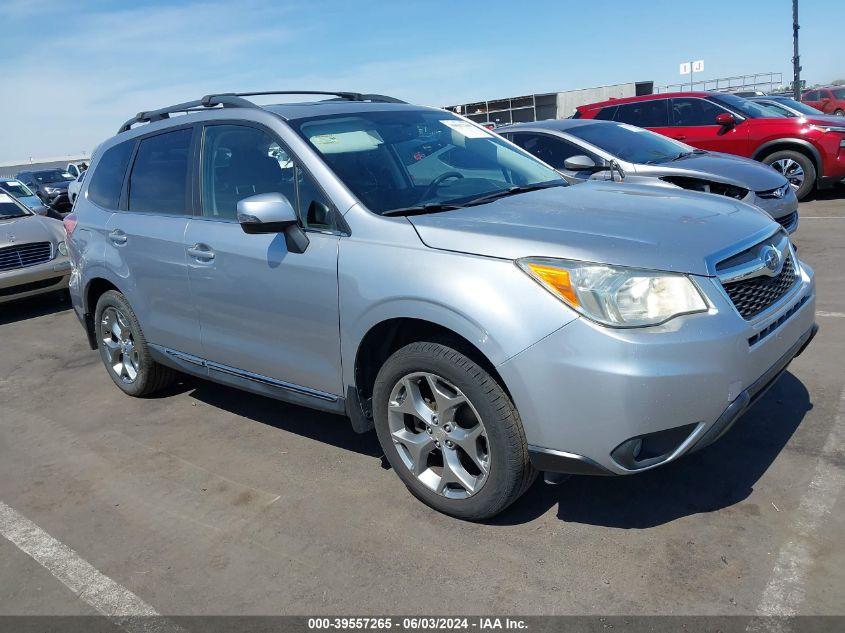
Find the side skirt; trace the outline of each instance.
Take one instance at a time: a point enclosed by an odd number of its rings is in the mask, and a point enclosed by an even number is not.
[[[341,415],[346,415],[346,403],[343,397],[297,385],[221,364],[165,347],[150,344],[149,348],[156,361],[185,373],[260,395],[302,406]]]

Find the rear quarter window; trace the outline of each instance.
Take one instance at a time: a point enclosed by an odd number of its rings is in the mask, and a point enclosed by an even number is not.
[[[88,188],[88,198],[98,206],[109,209],[118,209],[120,197],[125,175],[135,141],[127,141],[111,147],[104,153],[92,175]]]

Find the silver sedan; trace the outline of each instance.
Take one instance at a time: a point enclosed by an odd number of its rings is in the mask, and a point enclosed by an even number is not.
[[[737,156],[700,150],[641,128],[622,123],[589,119],[563,119],[518,124],[499,127],[496,131],[558,170],[572,184],[589,180],[621,180],[632,183],[684,188],[726,196],[752,204],[766,212],[792,234],[798,227],[798,201],[786,178],[769,166]]]
[[[0,193],[0,303],[67,288],[71,267],[67,254],[62,223],[54,219],[37,215],[8,194]]]

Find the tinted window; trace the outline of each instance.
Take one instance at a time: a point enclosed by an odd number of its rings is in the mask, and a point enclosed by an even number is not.
[[[286,151],[268,133],[256,128],[233,125],[221,125],[206,127],[203,148],[202,188],[203,214],[210,217],[236,221],[238,201],[257,194],[275,192],[285,195],[292,205],[296,205],[295,172],[294,162]]]
[[[30,175],[34,180],[40,184],[46,184],[65,181],[70,181],[75,178],[67,172],[60,169],[54,169],[34,172]]]
[[[665,127],[669,125],[669,119],[666,99],[656,99],[624,104],[620,104],[614,120],[617,121],[640,127]]]
[[[708,97],[707,101],[721,105],[731,109],[745,116],[752,118],[772,118],[772,112],[759,104],[744,98],[729,94],[719,94],[721,95]],[[720,109],[718,113],[723,112]]]
[[[128,207],[130,211],[151,212],[173,214],[189,214],[189,195],[188,178],[190,161],[191,129],[183,129],[146,138],[140,141],[130,176],[128,194]]]
[[[839,100],[845,99],[845,88],[839,88],[831,91],[834,97],[835,98]]]
[[[818,100],[818,92],[814,91],[813,91],[806,93],[802,98],[807,101],[814,101]]]
[[[601,109],[598,113],[594,118],[600,120],[613,120],[617,110],[619,106],[609,106]]]
[[[18,204],[8,195],[0,193],[0,219],[7,219],[25,216],[31,214],[25,208]]]
[[[675,126],[709,126],[718,125],[714,119],[720,114],[725,113],[724,109],[709,101],[697,98],[674,98],[672,101],[673,121]],[[763,106],[756,106],[758,108],[763,111]],[[771,116],[775,113],[768,113]]]
[[[113,146],[104,153],[92,175],[88,190],[88,198],[97,205],[109,209],[117,209],[127,167],[134,145],[134,141],[129,141]]]
[[[550,165],[558,169],[563,169],[565,160],[577,155],[583,155],[588,152],[564,140],[547,135],[531,133],[512,133],[513,142]]]
[[[22,183],[14,181],[0,181],[0,190],[4,191],[16,197],[27,197],[35,195]]]

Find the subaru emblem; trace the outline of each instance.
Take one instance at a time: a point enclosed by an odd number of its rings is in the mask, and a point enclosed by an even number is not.
[[[773,272],[777,270],[780,264],[781,257],[778,251],[773,246],[765,246],[761,253],[761,259],[767,269]]]

